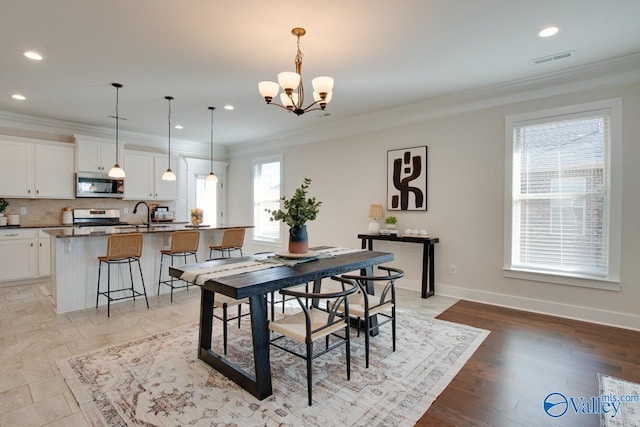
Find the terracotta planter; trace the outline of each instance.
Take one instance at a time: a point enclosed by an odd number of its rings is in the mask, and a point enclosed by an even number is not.
[[[298,254],[303,254],[308,252],[308,237],[307,232],[306,225],[299,227],[291,227],[289,231],[289,244],[288,249],[289,253]]]

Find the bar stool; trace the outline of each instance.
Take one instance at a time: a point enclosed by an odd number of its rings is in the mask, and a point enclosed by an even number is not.
[[[187,230],[183,231],[176,231],[171,234],[171,245],[170,249],[165,249],[161,250],[160,270],[158,282],[158,296],[160,292],[160,285],[165,284],[171,288],[171,302],[173,302],[173,289],[182,288],[186,287],[188,291],[189,282],[178,279],[172,277],[168,280],[162,280],[163,260],[165,255],[171,257],[171,266],[174,266],[174,257],[183,257],[185,265],[189,256],[194,256],[196,264],[198,262],[197,257],[197,252],[199,244],[199,240],[200,232],[196,230]],[[174,280],[185,283],[180,285],[174,284]]]
[[[219,245],[210,245],[209,248],[210,249],[209,258],[212,258],[213,251],[220,251],[222,255],[221,257],[224,258],[225,251],[227,251],[228,256],[231,257],[231,251],[239,250],[242,257],[242,248],[244,240],[245,232],[245,228],[232,228],[230,229],[225,229],[223,233],[222,243]]]
[[[149,307],[140,261],[143,244],[143,233],[132,233],[126,234],[109,235],[107,242],[107,255],[98,257],[99,265],[96,304],[96,308],[98,308],[99,297],[102,295],[107,298],[107,307],[108,317],[110,317],[110,305],[111,301],[127,299],[131,298],[135,301],[136,296],[144,296],[146,303],[148,309]],[[131,281],[131,288],[112,289],[110,281],[111,275],[111,265],[126,264],[128,263]],[[131,263],[135,261],[138,263],[142,285],[143,293],[135,290]],[[107,291],[100,291],[101,268],[103,263],[107,263]],[[113,293],[129,291],[132,294],[119,297],[111,297]]]

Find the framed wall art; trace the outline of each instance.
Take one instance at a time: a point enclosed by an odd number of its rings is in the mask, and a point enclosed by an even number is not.
[[[387,211],[427,211],[427,146],[422,146],[402,149],[388,150],[387,155],[387,171],[388,175],[387,194]]]

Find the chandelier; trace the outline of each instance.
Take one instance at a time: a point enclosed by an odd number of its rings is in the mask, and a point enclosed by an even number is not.
[[[325,110],[326,105],[331,101],[334,79],[330,77],[326,76],[317,77],[312,80],[313,94],[314,102],[303,108],[304,100],[304,90],[301,75],[302,63],[303,55],[300,49],[300,38],[306,34],[305,28],[296,27],[291,30],[292,34],[297,37],[297,53],[295,59],[295,72],[282,72],[278,74],[278,83],[271,81],[261,81],[258,86],[261,96],[263,96],[267,104],[278,106],[294,113],[299,116],[308,111],[321,110]],[[284,92],[280,94],[280,104],[271,101],[277,96],[280,87]]]

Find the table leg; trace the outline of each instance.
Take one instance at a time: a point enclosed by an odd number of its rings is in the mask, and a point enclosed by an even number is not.
[[[214,292],[204,289],[206,288],[201,287],[201,304],[200,315],[199,338],[199,343],[198,348],[207,350],[211,349],[212,326],[213,322],[213,312]]]
[[[422,283],[421,298],[427,298],[434,295],[434,271],[435,267],[434,262],[434,250],[433,245],[429,243],[425,243],[423,246],[423,260]]]
[[[269,332],[268,327],[266,299],[263,295],[257,295],[249,298],[250,302],[254,357],[255,374],[255,378],[257,386],[257,392],[259,396],[267,397],[272,394],[272,382],[270,364]]]

